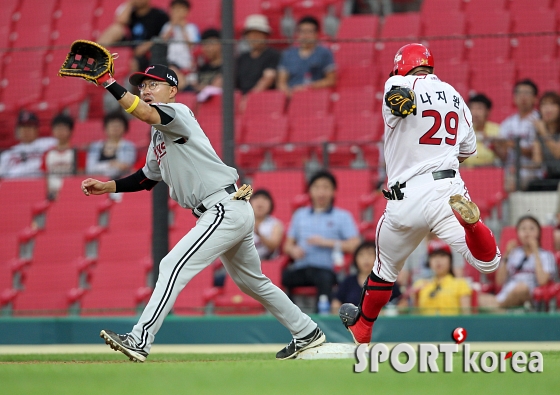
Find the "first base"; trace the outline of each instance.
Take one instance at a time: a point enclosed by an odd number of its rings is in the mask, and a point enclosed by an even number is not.
[[[320,346],[305,350],[298,354],[297,359],[311,360],[318,359],[355,359],[355,351],[357,346],[353,344],[337,343],[325,343]]]

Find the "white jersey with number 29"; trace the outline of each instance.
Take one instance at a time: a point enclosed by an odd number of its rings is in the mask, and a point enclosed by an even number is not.
[[[476,136],[472,126],[472,116],[459,93],[450,85],[440,80],[435,74],[424,75],[394,76],[390,77],[385,84],[384,95],[394,86],[411,88],[416,94],[417,113],[403,118],[391,114],[390,108],[384,103],[382,112],[385,124],[385,130],[384,134],[385,146],[384,150],[388,180],[388,186],[394,185],[398,180],[401,184],[415,176],[441,170],[453,169],[457,170],[459,166],[458,157],[468,157],[476,154]]]

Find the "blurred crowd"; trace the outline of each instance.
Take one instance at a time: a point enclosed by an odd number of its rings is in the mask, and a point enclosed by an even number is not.
[[[375,262],[375,242],[361,239],[355,220],[350,213],[335,206],[337,181],[330,172],[323,170],[312,175],[308,182],[309,206],[296,210],[288,226],[273,216],[274,198],[267,190],[256,191],[251,200],[256,217],[254,237],[261,259],[268,260],[281,255],[287,256],[289,261],[282,274],[282,285],[290,296],[297,300],[299,289],[312,287],[316,310],[321,313],[335,312],[342,302],[359,303],[362,285]],[[557,190],[560,179],[560,95],[552,91],[541,92],[533,81],[524,78],[512,86],[512,97],[517,111],[499,124],[489,121],[492,105],[490,92],[478,93],[467,98],[478,140],[478,155],[468,159],[463,166],[502,166],[507,169],[506,190],[511,191],[519,189],[531,191]],[[103,119],[105,138],[91,144],[85,153],[72,144],[75,121],[67,114],[56,115],[51,122],[52,137],[39,137],[39,119],[35,113],[23,110],[19,113],[15,133],[19,143],[0,154],[0,178],[47,177],[48,199],[55,199],[65,175],[94,174],[113,179],[131,173],[139,160],[135,143],[126,139],[130,120],[120,111],[108,112]],[[152,7],[149,0],[129,0],[117,10],[114,23],[99,37],[100,44],[109,45],[125,40],[137,41],[131,70],[144,70],[150,63],[151,38],[160,37],[168,42],[167,62],[179,77],[179,90],[196,92],[199,102],[222,93],[222,55],[220,31],[214,28],[201,31],[189,19],[191,4],[186,0],[171,0],[168,12]],[[336,86],[337,68],[331,50],[320,42],[320,23],[314,17],[306,16],[297,21],[294,45],[280,51],[267,43],[272,31],[265,15],[249,15],[245,21],[243,33],[244,41],[236,58],[235,87],[243,94],[271,89],[281,90],[288,96],[298,90],[332,88]],[[391,305],[401,308],[419,307],[425,314],[454,314],[469,312],[473,303],[473,288],[464,275],[462,257],[453,254],[448,246],[430,236],[418,248],[407,262],[394,288]],[[540,244],[541,230],[539,222],[534,217],[522,217],[517,224],[517,238],[509,243],[494,281],[494,293],[478,292],[478,306],[492,308],[507,308],[531,303],[533,290],[556,277],[554,252],[543,250]],[[358,2],[353,7],[385,7],[386,1]],[[557,213],[560,224],[560,208]]]

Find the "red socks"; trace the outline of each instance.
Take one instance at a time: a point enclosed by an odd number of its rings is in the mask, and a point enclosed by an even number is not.
[[[371,341],[371,337],[374,321],[378,316],[382,308],[391,298],[393,283],[385,281],[376,277],[374,274],[371,274],[366,285],[366,292],[361,303],[361,310],[362,314],[356,324],[352,328],[352,332],[355,338],[361,343],[368,343]],[[373,275],[376,281],[371,280]]]
[[[497,250],[497,244],[491,231],[480,219],[477,223],[470,225],[464,226],[465,232],[466,243],[473,256],[478,260],[485,262],[490,262],[495,258]]]

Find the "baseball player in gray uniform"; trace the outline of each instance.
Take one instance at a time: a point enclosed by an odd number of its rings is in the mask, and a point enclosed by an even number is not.
[[[140,89],[140,98],[128,92],[107,73],[98,79],[98,84],[105,87],[128,113],[152,126],[152,137],[145,165],[141,170],[125,178],[103,182],[89,178],[81,182],[85,196],[119,192],[132,192],[151,189],[162,179],[169,187],[171,198],[184,208],[191,209],[198,219],[196,224],[160,262],[158,279],[151,297],[139,320],[130,333],[118,334],[105,328],[99,335],[114,349],[120,351],[136,362],[145,362],[158,331],[180,292],[194,276],[219,257],[230,275],[240,289],[263,304],[292,334],[293,340],[275,355],[277,359],[294,358],[299,352],[322,344],[326,339],[321,329],[290,300],[287,295],[262,274],[260,260],[253,241],[254,214],[248,200],[252,191],[250,186],[236,187],[237,171],[220,160],[188,106],[174,102],[177,91],[177,75],[164,65],[152,65],[143,72],[132,73],[129,82]]]

